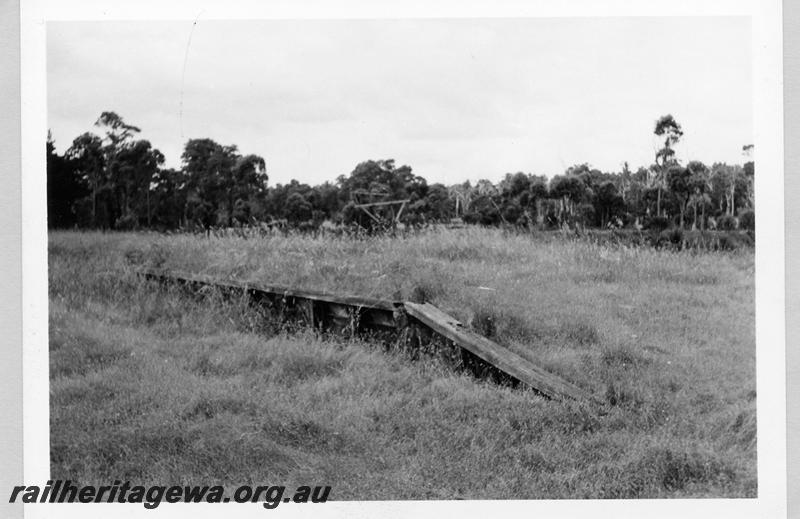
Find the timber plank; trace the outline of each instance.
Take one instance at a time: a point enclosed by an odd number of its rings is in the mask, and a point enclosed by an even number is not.
[[[250,291],[256,290],[284,297],[291,297],[321,301],[370,309],[384,310],[392,312],[403,304],[401,302],[361,296],[332,294],[327,292],[307,289],[300,289],[279,285],[254,282],[244,282],[232,280],[224,280],[216,279],[210,276],[158,269],[147,269],[142,272],[148,277],[169,280],[176,280],[181,282],[210,285],[226,288],[232,288]]]
[[[557,376],[542,369],[526,359],[498,344],[465,328],[461,322],[429,303],[421,304],[406,302],[404,305],[406,313],[443,336],[514,378],[553,399],[596,400],[588,392]]]

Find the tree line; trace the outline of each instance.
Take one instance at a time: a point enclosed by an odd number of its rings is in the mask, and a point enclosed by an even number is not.
[[[654,134],[664,140],[651,165],[632,170],[626,161],[620,171],[603,172],[585,163],[574,165],[552,178],[523,172],[509,173],[497,184],[487,180],[449,185],[428,182],[406,165],[398,166],[393,159],[362,161],[348,174],[316,186],[295,181],[269,187],[266,161],[258,155],[240,153],[236,145],[222,145],[209,138],[187,140],[178,169],[164,167],[164,155],[148,141],[137,137],[141,130],[113,112],[103,112],[95,124],[100,134],[87,132],[77,137],[63,154],[58,154],[49,133],[47,143],[48,227],[121,230],[142,229],[201,229],[259,224],[307,230],[330,224],[373,229],[376,221],[359,208],[359,196],[367,195],[380,200],[406,200],[399,222],[409,227],[456,221],[489,226],[515,226],[531,228],[611,228],[754,229],[753,160],[742,165],[691,161],[684,165],[676,157],[675,149],[683,135],[682,127],[670,114],[655,122]],[[742,152],[749,157],[753,145],[745,145]]]

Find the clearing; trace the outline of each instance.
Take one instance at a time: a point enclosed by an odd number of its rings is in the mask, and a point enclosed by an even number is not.
[[[575,239],[549,239],[470,227],[462,229],[429,231],[402,238],[370,238],[292,236],[251,239],[129,233],[51,232],[49,237],[51,477],[95,485],[125,478],[139,484],[304,484],[332,486],[331,499],[493,499],[685,497],[755,497],[757,493],[754,292],[753,249],[725,252],[682,252],[596,245]],[[580,403],[548,401],[531,391],[507,388],[455,371],[433,356],[414,359],[400,348],[389,350],[367,341],[282,328],[243,301],[225,300],[212,292],[202,299],[143,280],[134,273],[143,266],[374,297],[407,299],[423,297],[478,331],[606,401],[606,413]]]

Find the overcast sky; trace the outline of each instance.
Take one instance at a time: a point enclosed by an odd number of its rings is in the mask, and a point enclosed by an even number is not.
[[[671,112],[686,131],[676,153],[681,160],[743,162],[741,146],[753,141],[751,29],[749,18],[591,18],[343,21],[208,21],[200,18],[193,30],[193,22],[49,22],[48,27],[48,121],[59,152],[67,148],[75,136],[89,130],[102,111],[114,111],[143,130],[141,135],[164,153],[169,166],[179,167],[181,149],[188,138],[207,138],[265,157],[271,185],[295,178],[313,185],[350,172],[359,161],[392,158],[433,182],[451,183],[486,178],[496,181],[506,173],[520,171],[553,176],[573,164],[586,162],[605,171],[618,171],[625,160],[634,168],[652,163],[657,142],[652,134],[655,119]]]

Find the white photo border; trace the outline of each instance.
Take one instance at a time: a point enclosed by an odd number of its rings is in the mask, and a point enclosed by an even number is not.
[[[192,20],[200,16],[205,19],[319,19],[672,16],[750,16],[752,21],[754,68],[754,138],[759,162],[755,185],[758,210],[756,258],[756,316],[758,420],[758,498],[750,499],[468,501],[336,502],[307,507],[286,505],[268,512],[285,517],[312,515],[359,517],[364,516],[398,517],[450,514],[466,517],[511,514],[548,517],[709,517],[784,517],[786,513],[786,425],[783,158],[782,7],[780,1],[706,0],[662,2],[609,0],[560,2],[508,0],[496,1],[417,0],[402,2],[351,0],[293,2],[219,1],[174,1],[142,0],[135,2],[23,0],[21,7],[22,188],[24,479],[27,484],[40,484],[49,478],[49,417],[46,186],[44,142],[47,131],[46,27],[48,21],[87,20]],[[210,505],[161,505],[157,510],[146,510],[140,505],[34,505],[25,505],[26,517],[107,517],[110,513],[147,517],[163,515],[218,517],[220,508]],[[261,517],[266,512],[259,506],[230,504],[223,510],[243,516]]]

